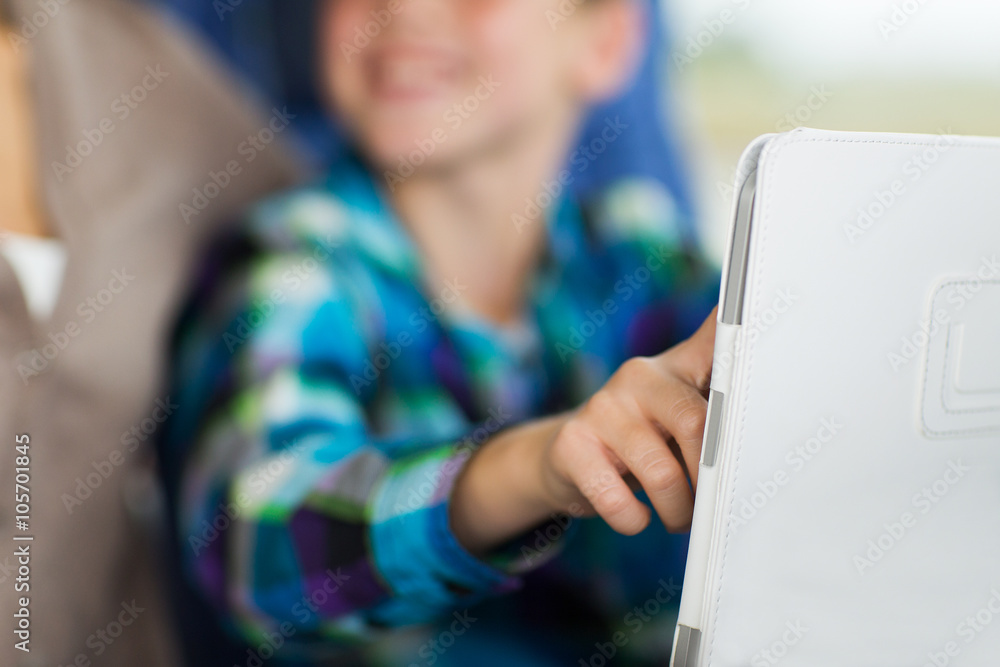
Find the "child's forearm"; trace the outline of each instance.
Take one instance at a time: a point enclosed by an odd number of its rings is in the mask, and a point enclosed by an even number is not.
[[[507,430],[495,437],[474,456],[456,483],[451,502],[451,527],[459,542],[473,554],[482,555],[486,553],[547,520],[553,514],[564,510],[545,491],[543,458],[548,445],[566,421],[565,415],[530,422]]]

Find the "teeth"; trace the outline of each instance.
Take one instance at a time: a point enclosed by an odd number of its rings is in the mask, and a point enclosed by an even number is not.
[[[379,73],[382,84],[388,86],[396,88],[421,88],[434,86],[441,83],[445,72],[443,67],[430,61],[395,59],[387,59],[380,62]]]
[[[388,83],[395,85],[411,83],[422,78],[425,74],[420,67],[411,62],[396,61],[384,67],[385,78]]]

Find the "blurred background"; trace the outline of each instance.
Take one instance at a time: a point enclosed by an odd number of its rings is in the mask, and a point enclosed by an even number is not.
[[[663,179],[696,222],[710,258],[718,264],[724,251],[735,166],[744,147],[757,135],[803,126],[847,130],[1000,135],[1000,2],[993,0],[642,0],[650,6],[651,47],[635,87],[620,101],[594,113],[596,124],[610,113],[620,114],[640,129],[602,158],[589,179],[579,184],[584,191],[625,172]],[[320,165],[339,149],[340,137],[325,119],[313,90],[309,33],[315,0],[156,0],[195,25],[243,72],[264,97],[293,106],[304,149]]]
[[[670,93],[692,173],[700,222],[712,259],[722,258],[736,161],[749,141],[762,133],[789,130],[798,125],[835,130],[882,131],[999,136],[1000,128],[1000,3],[995,0],[675,0],[663,3],[664,19],[671,42],[669,55]],[[721,34],[712,34],[718,23],[725,24]]]

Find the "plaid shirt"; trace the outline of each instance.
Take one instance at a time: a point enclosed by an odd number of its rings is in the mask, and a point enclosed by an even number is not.
[[[354,160],[345,160],[320,184],[283,195],[259,205],[206,269],[177,334],[174,400],[180,405],[163,447],[178,548],[185,573],[218,614],[247,644],[243,664],[255,664],[252,656],[307,665],[600,665],[614,656],[616,665],[663,664],[669,651],[687,538],[666,535],[659,523],[633,539],[616,535],[600,521],[557,518],[483,560],[471,556],[455,539],[448,522],[450,490],[474,448],[502,428],[576,406],[594,392],[626,358],[660,352],[693,332],[717,300],[717,275],[696,261],[687,228],[663,188],[646,181],[624,181],[584,208],[564,200],[551,209],[547,255],[536,271],[522,322],[504,329],[457,307],[464,286],[457,278],[435,295],[424,289],[419,255],[367,172]]]

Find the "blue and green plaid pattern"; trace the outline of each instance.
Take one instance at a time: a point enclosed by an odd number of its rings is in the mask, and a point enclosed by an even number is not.
[[[221,245],[202,277],[176,337],[175,399],[181,406],[164,445],[168,467],[177,471],[172,490],[182,560],[190,580],[248,646],[247,665],[281,645],[274,660],[307,665],[643,665],[664,663],[686,548],[685,538],[667,536],[657,524],[635,538],[622,538],[596,520],[555,520],[485,560],[474,558],[457,543],[447,523],[451,486],[476,447],[502,428],[579,405],[629,357],[658,353],[692,333],[717,300],[717,276],[697,260],[678,214],[661,187],[645,181],[623,181],[592,203],[559,202],[548,219],[548,251],[534,278],[525,316],[518,326],[500,327],[456,306],[463,284],[456,278],[439,294],[426,293],[419,254],[366,171],[357,160],[345,160],[321,183],[271,199],[254,209],[239,232]]]

